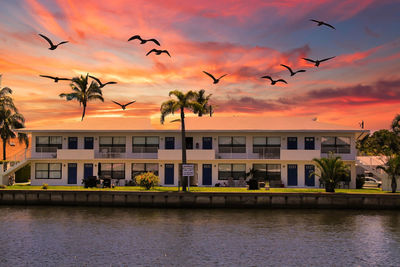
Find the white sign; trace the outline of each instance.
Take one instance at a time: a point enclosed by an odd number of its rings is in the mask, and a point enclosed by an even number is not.
[[[194,176],[194,165],[190,164],[186,164],[182,165],[182,176]]]

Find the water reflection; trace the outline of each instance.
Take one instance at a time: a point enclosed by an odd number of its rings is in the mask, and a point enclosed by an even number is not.
[[[107,266],[136,265],[181,265],[192,266],[196,265],[217,266],[239,265],[250,266],[337,266],[400,265],[400,215],[396,212],[387,211],[297,210],[175,210],[73,207],[0,207],[0,265],[4,266],[17,265]]]

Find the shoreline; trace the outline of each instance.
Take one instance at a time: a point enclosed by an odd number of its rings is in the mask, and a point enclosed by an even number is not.
[[[137,191],[99,191],[81,190],[77,191],[67,190],[0,190],[0,205],[20,205],[93,206],[136,207],[167,208],[219,208],[258,209],[281,208],[297,208],[302,209],[306,208],[321,209],[375,209],[396,210],[400,209],[400,194],[342,193],[308,192],[301,193],[295,192],[288,192],[284,193],[278,192],[256,192],[252,193],[230,192],[160,192],[151,191],[149,192]]]

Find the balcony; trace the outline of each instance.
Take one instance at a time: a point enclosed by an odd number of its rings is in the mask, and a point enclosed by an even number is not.
[[[56,158],[62,160],[85,160],[94,159],[94,150],[92,149],[58,149]]]
[[[319,150],[281,150],[281,155],[280,159],[283,160],[305,160],[310,161],[315,158],[320,158],[321,156],[321,151]]]
[[[186,150],[187,154],[187,160],[214,160],[215,158],[215,150],[208,150],[197,149],[193,150]],[[158,159],[161,160],[182,160],[182,151],[181,149],[167,150],[160,149],[159,151],[158,149]]]
[[[100,147],[99,151],[96,151],[95,154],[95,158],[125,158],[127,157],[127,153],[126,152],[125,147],[115,147],[109,146],[111,147],[102,146],[104,147]]]

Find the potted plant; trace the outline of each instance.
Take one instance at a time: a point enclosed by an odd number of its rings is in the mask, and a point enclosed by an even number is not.
[[[249,191],[250,190],[257,190],[259,189],[259,185],[258,180],[255,176],[257,172],[258,171],[253,168],[251,168],[246,174],[246,178],[250,178],[249,179],[247,182]]]

